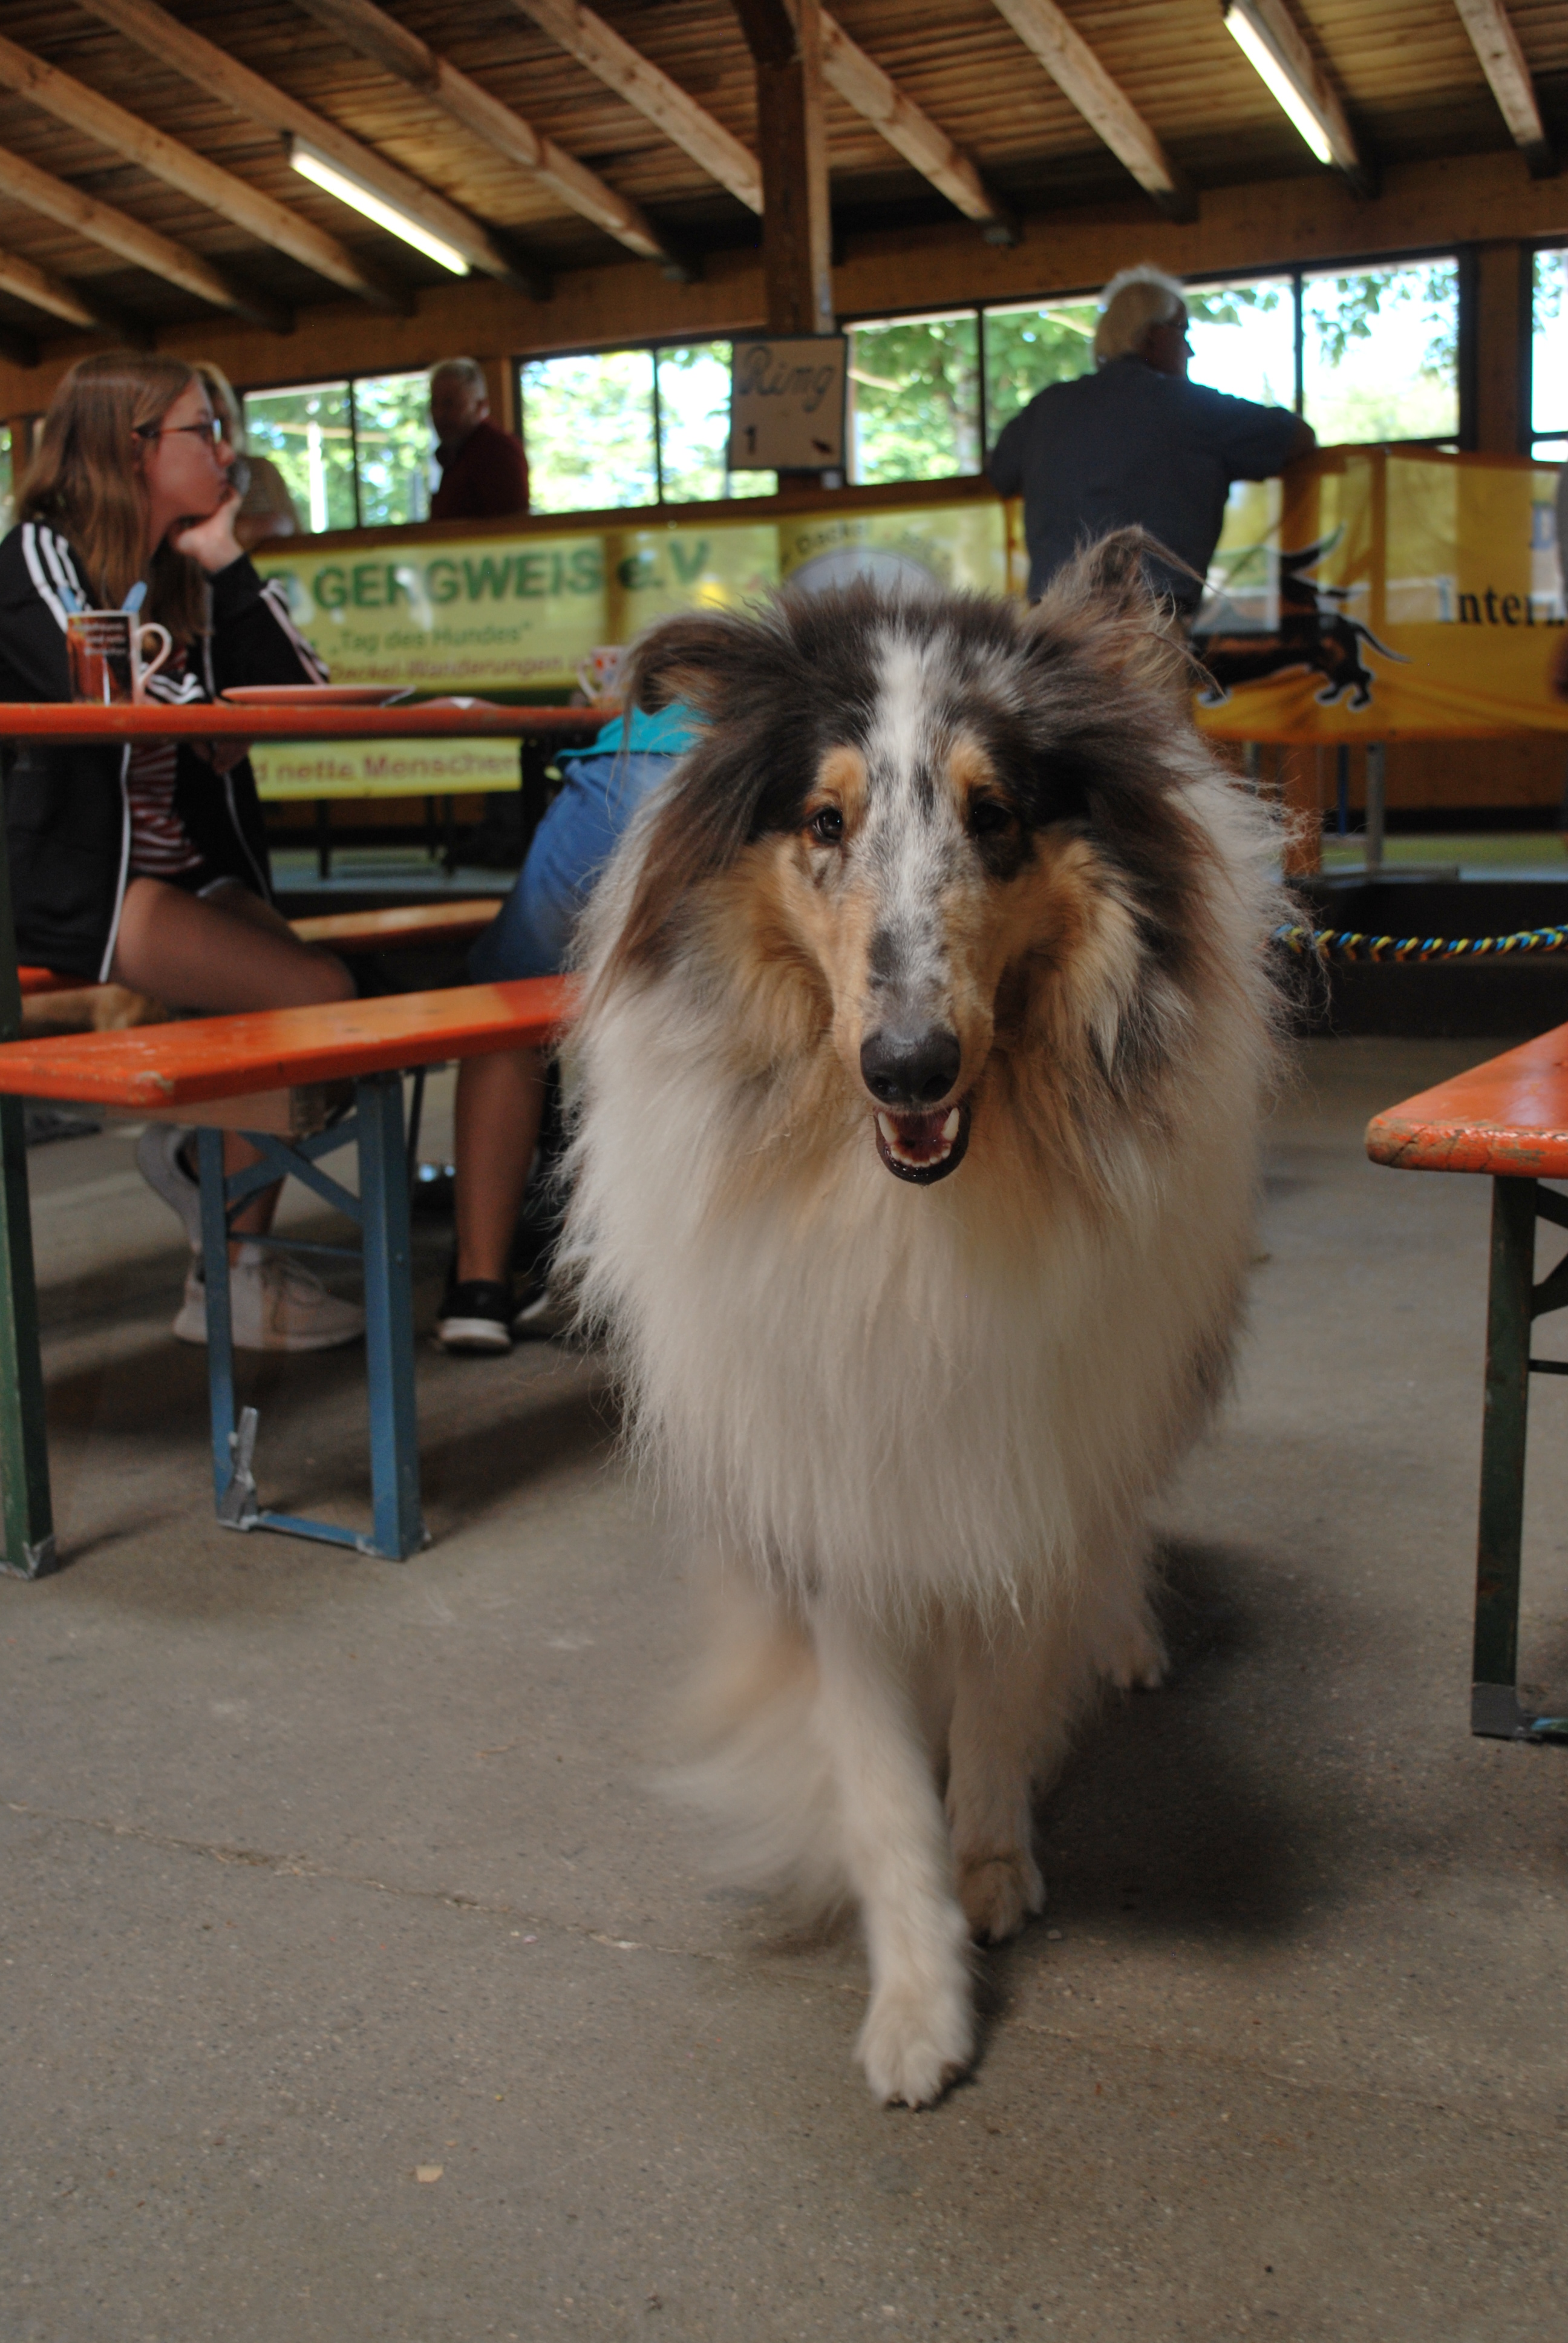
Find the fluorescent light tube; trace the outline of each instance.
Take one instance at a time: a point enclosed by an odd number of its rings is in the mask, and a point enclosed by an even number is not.
[[[457,277],[471,273],[468,258],[407,212],[386,200],[358,178],[332,163],[303,139],[292,136],[287,141],[291,166],[330,195],[418,250]]]
[[[1308,92],[1301,86],[1255,17],[1236,0],[1228,0],[1223,15],[1225,26],[1319,161],[1331,166],[1336,159],[1329,131]]]

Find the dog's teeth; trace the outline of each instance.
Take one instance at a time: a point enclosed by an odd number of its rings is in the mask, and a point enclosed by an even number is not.
[[[891,1119],[886,1115],[879,1112],[876,1118],[880,1132],[890,1146],[897,1146],[897,1131]]]
[[[959,1111],[956,1107],[950,1111],[943,1123],[941,1135],[944,1140],[950,1142],[956,1139],[959,1131],[960,1118]]]

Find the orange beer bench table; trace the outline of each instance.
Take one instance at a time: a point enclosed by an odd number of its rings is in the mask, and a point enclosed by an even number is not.
[[[401,1076],[453,1059],[548,1042],[568,1018],[573,990],[568,979],[546,978],[297,1009],[190,1020],[129,1031],[0,1044],[0,1095],[85,1101],[138,1118],[193,1125],[198,1130],[215,1496],[219,1522],[238,1529],[266,1527],[401,1561],[426,1543],[419,1496],[407,1176]],[[257,1413],[247,1407],[236,1423],[227,1239],[231,1214],[262,1188],[292,1174],[359,1224],[364,1273],[374,1528],[367,1534],[261,1507],[252,1469]],[[240,1131],[261,1150],[261,1161],[225,1178],[223,1131]],[[321,1159],[352,1142],[358,1151],[357,1197],[321,1169]],[[272,1239],[291,1250],[324,1250]]]
[[[383,910],[311,915],[289,922],[296,935],[306,944],[327,946],[343,957],[426,943],[458,943],[472,940],[494,920],[502,899],[498,896],[402,906]],[[55,992],[93,990],[90,981],[24,963],[16,970],[23,999],[41,998]]]
[[[1568,1741],[1568,1716],[1537,1715],[1521,1705],[1516,1680],[1530,1375],[1535,1373],[1568,1374],[1568,1363],[1531,1357],[1532,1327],[1535,1319],[1568,1306],[1568,1253],[1538,1282],[1534,1275],[1535,1236],[1541,1220],[1568,1232],[1568,1198],[1541,1182],[1568,1179],[1568,1031],[1566,1024],[1382,1112],[1367,1126],[1366,1149],[1373,1161],[1405,1170],[1490,1174],[1493,1182],[1473,1674],[1472,1730],[1482,1736]]]

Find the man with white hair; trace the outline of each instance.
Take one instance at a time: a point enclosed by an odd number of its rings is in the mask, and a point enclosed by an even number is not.
[[[1003,429],[990,459],[989,476],[1001,496],[1023,495],[1031,601],[1081,546],[1121,527],[1141,524],[1180,558],[1186,570],[1151,563],[1152,582],[1190,619],[1196,611],[1232,480],[1271,478],[1317,444],[1310,426],[1290,411],[1241,399],[1189,382],[1188,311],[1181,281],[1147,265],[1121,272],[1104,289],[1093,348],[1096,372],[1046,387]]]
[[[430,518],[439,520],[474,519],[521,513],[528,509],[528,472],[520,442],[490,422],[487,381],[481,367],[471,357],[457,357],[437,366],[430,378],[430,412],[443,478],[431,500]]]

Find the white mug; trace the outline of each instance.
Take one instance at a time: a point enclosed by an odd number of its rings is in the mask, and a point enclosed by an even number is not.
[[[67,615],[66,636],[73,699],[104,705],[144,702],[146,683],[169,659],[174,646],[168,629],[155,622],[142,621],[135,612],[121,610],[82,610]],[[143,647],[149,637],[157,644],[154,657],[146,657]]]
[[[607,645],[592,648],[578,664],[577,673],[579,685],[589,702],[596,705],[618,699],[618,687],[619,669],[626,656],[626,646]]]

